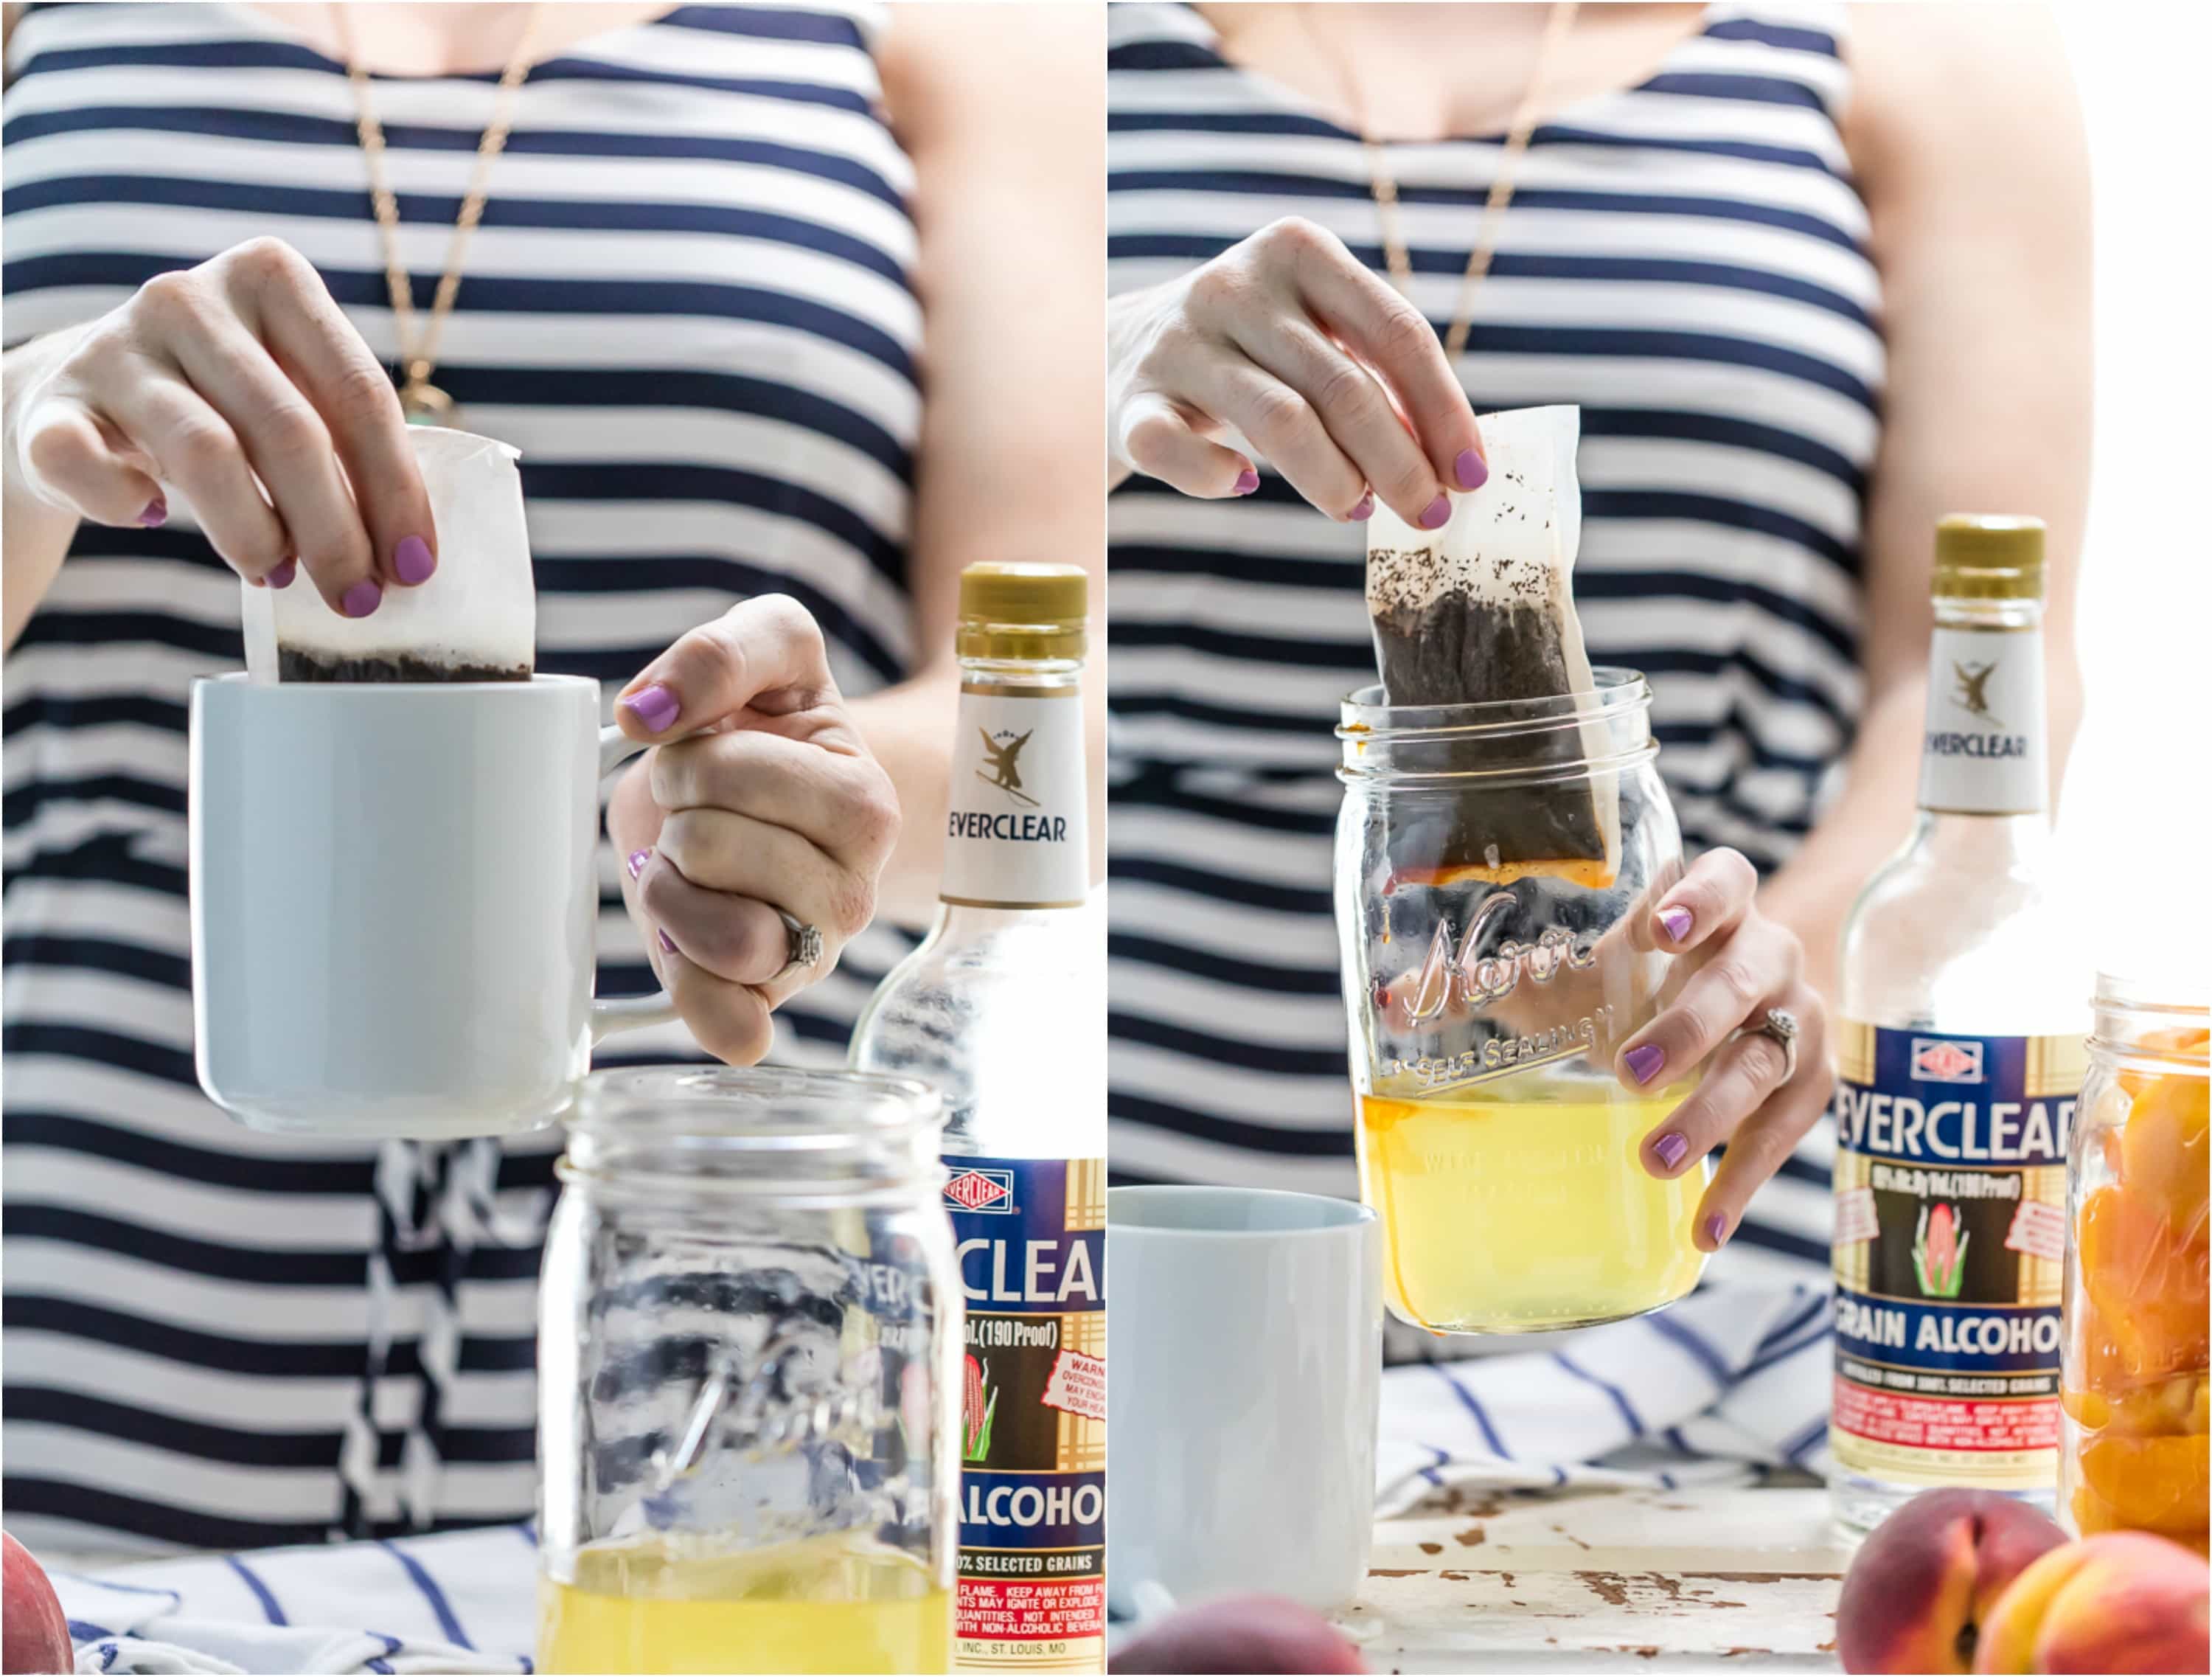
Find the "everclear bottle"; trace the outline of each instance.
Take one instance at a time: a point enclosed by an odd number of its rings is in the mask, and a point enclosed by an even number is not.
[[[2043,526],[2035,520],[1952,516],[1936,528],[1934,629],[1917,823],[1911,840],[1863,890],[1844,930],[1835,1177],[1836,1369],[1830,1434],[1833,1505],[1844,1524],[1868,1528],[1922,1488],[1949,1485],[1999,1490],[2049,1507],[2056,1487],[2067,1140],[2083,1074],[2087,987],[2072,937],[2046,892],[2048,774],[2042,636]]]
[[[957,648],[963,676],[939,917],[928,939],[888,976],[857,1024],[849,1056],[853,1067],[923,1079],[945,1100],[946,1204],[955,1230],[966,1311],[956,1668],[1092,1673],[1105,1669],[1104,951],[1103,924],[1089,909],[1083,719],[1078,684],[1085,644],[1087,575],[1072,566],[977,564],[962,574]]]

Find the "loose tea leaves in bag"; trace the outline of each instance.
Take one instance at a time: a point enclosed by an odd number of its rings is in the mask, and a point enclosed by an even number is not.
[[[303,574],[284,590],[243,586],[243,613],[247,671],[254,682],[443,683],[528,680],[534,670],[535,592],[515,450],[491,439],[450,429],[411,426],[410,431],[435,521],[439,563],[430,579],[416,587],[387,586],[376,612],[351,619],[331,609]]]
[[[1392,707],[1469,705],[1594,696],[1594,682],[1571,594],[1571,573],[1579,543],[1581,508],[1576,468],[1579,410],[1564,406],[1506,411],[1481,419],[1490,477],[1480,490],[1452,496],[1449,521],[1433,532],[1412,527],[1378,502],[1369,526],[1366,595],[1381,682]],[[1475,733],[1451,742],[1440,768],[1472,776],[1498,773],[1494,782],[1469,778],[1466,797],[1419,835],[1426,859],[1408,858],[1401,876],[1510,880],[1538,873],[1595,885],[1610,883],[1618,866],[1618,787],[1611,774],[1532,781],[1503,774],[1509,763],[1565,765],[1605,754],[1607,730],[1593,715],[1577,724],[1489,738]],[[1495,723],[1513,715],[1503,711],[1449,724]],[[1536,707],[1521,714],[1530,721],[1554,712]]]

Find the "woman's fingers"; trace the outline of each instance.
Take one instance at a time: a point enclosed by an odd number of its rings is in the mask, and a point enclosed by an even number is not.
[[[412,586],[427,580],[436,566],[436,535],[429,502],[394,386],[310,264],[283,241],[266,238],[230,252],[225,276],[239,314],[256,329],[269,354],[318,413],[349,484],[358,520],[366,530],[374,574],[382,581]]]
[[[821,750],[812,743],[763,729],[745,729],[705,735],[659,748],[652,754],[649,773],[653,802],[664,810],[720,809],[798,834],[848,868],[872,876],[888,856],[900,830],[896,795],[886,775],[872,757]]]
[[[730,982],[757,987],[768,985],[789,964],[789,933],[774,908],[757,898],[708,890],[694,884],[665,855],[645,852],[645,860],[637,865],[640,901],[648,921],[691,963]],[[808,981],[823,975],[811,969],[805,976]],[[835,963],[825,950],[824,967]]]
[[[124,385],[109,401],[108,410],[131,440],[132,451],[150,458],[161,479],[182,491],[209,542],[231,568],[252,580],[266,577],[293,554],[289,535],[262,493],[238,439],[227,421],[197,391],[176,376],[148,375]]]
[[[1429,461],[1372,373],[1301,318],[1280,316],[1259,321],[1243,330],[1237,342],[1256,363],[1304,398],[1332,441],[1363,482],[1355,496],[1370,485],[1377,496],[1408,522],[1422,528],[1442,523],[1450,512]],[[1356,503],[1347,501],[1334,507],[1316,502],[1343,519]]]
[[[1787,1069],[1787,1053],[1771,1036],[1758,1031],[1737,1036],[1717,1051],[1697,1087],[1645,1138],[1640,1151],[1649,1173],[1669,1179],[1693,1169],[1782,1086]]]
[[[1277,234],[1291,260],[1292,278],[1310,313],[1376,371],[1395,393],[1435,473],[1435,484],[1467,491],[1479,487],[1488,478],[1476,418],[1431,324],[1389,283],[1356,260],[1334,235],[1307,222],[1277,223]]]
[[[1734,1230],[1755,1192],[1772,1177],[1827,1109],[1834,1079],[1826,1054],[1820,999],[1802,987],[1786,996],[1785,1004],[1801,1022],[1797,1074],[1737,1127],[1696,1212],[1695,1242],[1703,1251],[1717,1251]]]
[[[370,616],[381,602],[383,584],[375,573],[368,534],[341,471],[330,431],[313,406],[258,341],[232,314],[216,311],[174,341],[172,348],[188,381],[226,420],[289,535],[293,551],[332,610],[354,617]]]
[[[1751,908],[1758,886],[1758,873],[1746,857],[1734,849],[1722,848],[1706,852],[1693,863],[1677,884],[1662,896],[1652,913],[1650,926],[1656,948],[1676,952],[1709,945],[1742,920]]]
[[[1132,397],[1120,410],[1118,447],[1121,456],[1137,471],[1161,481],[1184,494],[1197,498],[1226,498],[1251,494],[1259,487],[1259,476],[1249,459],[1201,434],[1200,426],[1212,423],[1159,392],[1145,392]]]
[[[729,721],[750,709],[778,716],[813,708],[831,712],[830,726],[814,732],[815,743],[832,750],[862,750],[857,734],[844,720],[820,629],[805,608],[786,595],[763,595],[744,601],[717,619],[687,634],[631,682],[617,704],[618,720],[632,738],[659,739]]]
[[[725,979],[693,962],[671,944],[663,944],[653,951],[655,968],[689,1030],[702,1048],[729,1065],[750,1066],[764,1058],[773,1043],[772,1012],[767,1000],[755,989]]]
[[[1241,355],[1214,357],[1200,370],[1203,381],[1194,394],[1209,413],[1238,430],[1267,458],[1272,466],[1315,507],[1340,520],[1350,516],[1368,491],[1364,475],[1336,443],[1313,404],[1297,390]]]
[[[843,867],[800,834],[723,810],[691,809],[673,813],[663,823],[655,848],[659,861],[673,865],[693,885],[768,902],[818,928],[828,947],[839,948],[868,923],[874,908],[873,876]]]
[[[1722,944],[1714,946],[1668,1005],[1625,1044],[1616,1061],[1623,1080],[1632,1087],[1650,1087],[1687,1074],[1738,1027],[1750,1021],[1776,996],[1795,985],[1802,966],[1802,951],[1795,936],[1774,922],[1754,916],[1738,926]]]
[[[24,416],[24,464],[33,491],[43,500],[68,507],[93,522],[106,526],[156,527],[167,520],[169,508],[158,481],[125,458],[119,440],[112,439],[94,415],[78,400],[50,397]]]

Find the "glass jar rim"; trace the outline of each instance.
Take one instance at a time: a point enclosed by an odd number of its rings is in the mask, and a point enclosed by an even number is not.
[[[1458,733],[1485,734],[1535,731],[1585,721],[1650,705],[1653,695],[1643,672],[1621,666],[1596,666],[1592,669],[1593,686],[1589,692],[1445,705],[1398,706],[1389,703],[1379,681],[1354,690],[1342,697],[1337,737],[1344,739],[1382,733],[1399,738]]]
[[[686,1140],[721,1151],[793,1157],[895,1147],[935,1136],[945,1119],[939,1091],[918,1080],[866,1072],[793,1068],[663,1065],[618,1068],[593,1073],[586,1079],[569,1121],[573,1151],[576,1139],[630,1142]]]
[[[2212,1062],[2202,1041],[2187,1048],[2176,1048],[2156,1040],[2156,1032],[2178,1029],[2205,1029],[2212,1019],[2212,999],[2201,978],[2177,973],[2150,981],[2100,970],[2097,975],[2093,1003],[2094,1019],[2088,1042],[2092,1050],[2115,1060],[2182,1074],[2212,1075]]]

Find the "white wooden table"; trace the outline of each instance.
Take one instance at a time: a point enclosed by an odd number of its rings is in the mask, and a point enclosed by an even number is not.
[[[1834,1607],[1852,1547],[1830,1521],[1826,1492],[1807,1480],[1754,1489],[1511,1492],[1446,1489],[1406,1515],[1380,1522],[1363,1601],[1339,1620],[1376,1673],[1836,1670]]]

